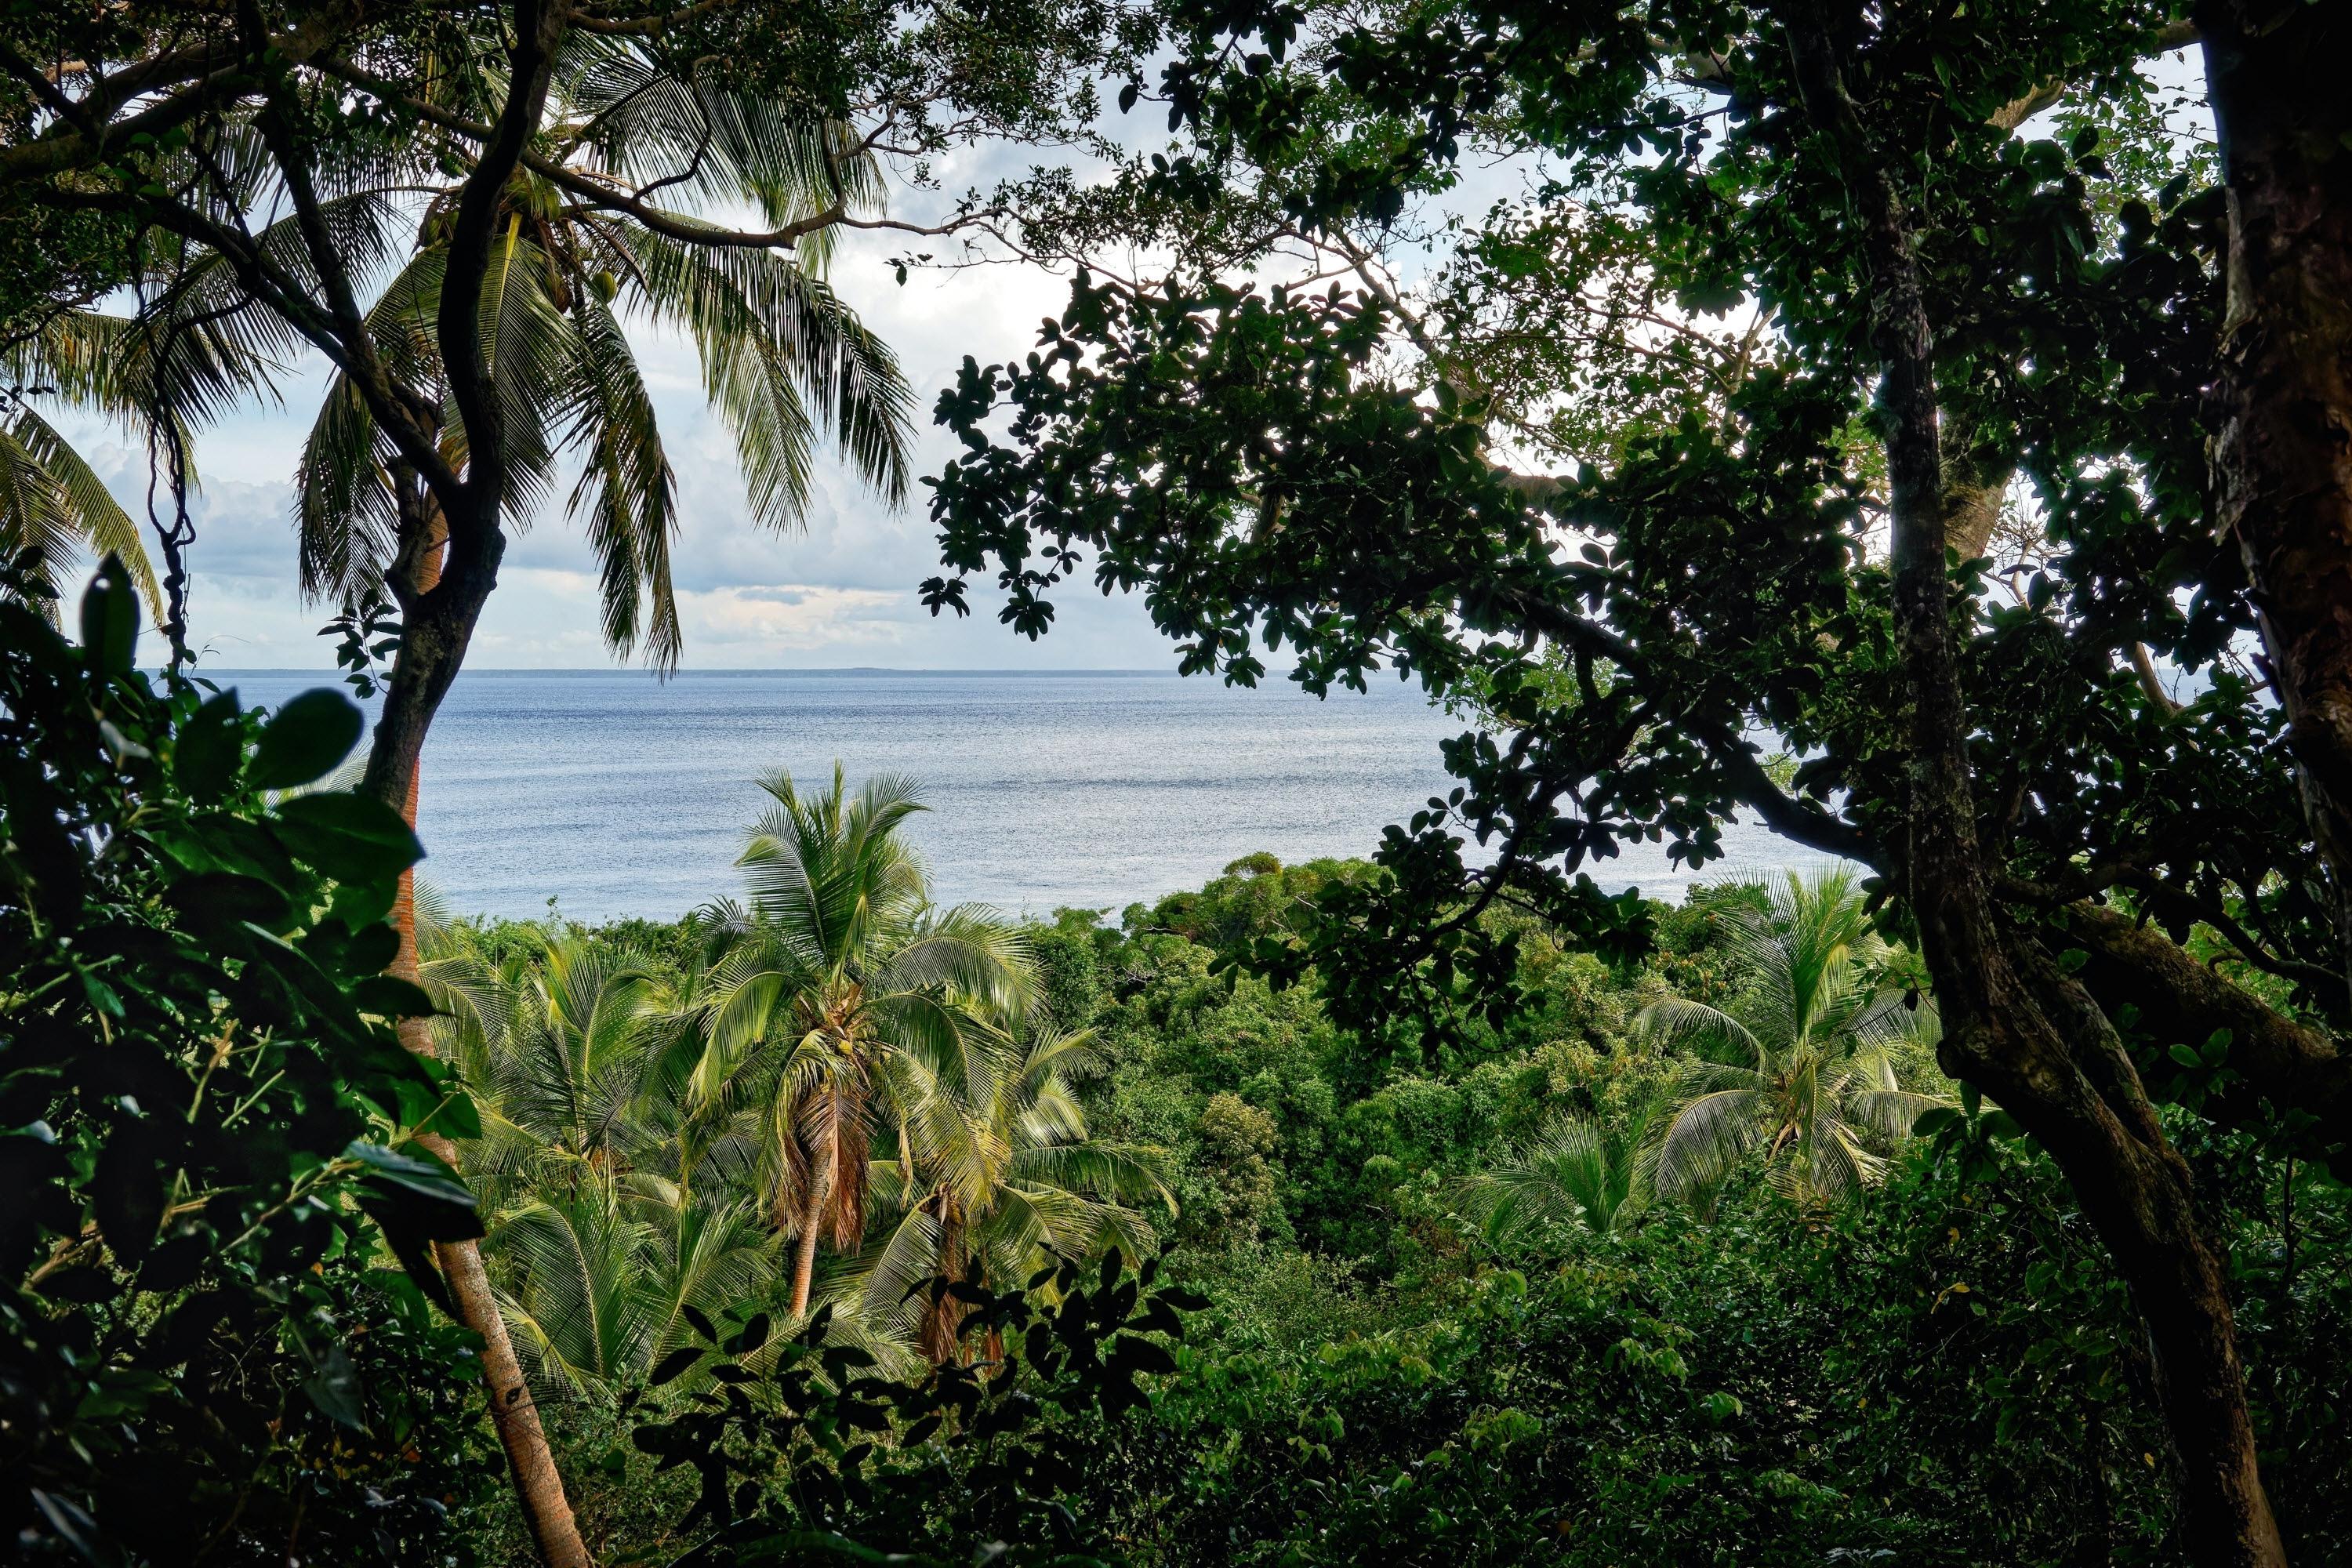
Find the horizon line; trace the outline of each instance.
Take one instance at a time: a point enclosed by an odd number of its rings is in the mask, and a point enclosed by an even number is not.
[[[664,676],[640,667],[602,666],[565,667],[462,667],[459,677],[468,674],[530,676],[641,675],[660,680],[698,676],[836,675],[841,674],[1050,677],[1086,675],[1110,676],[1163,676],[1175,679],[1189,679],[1180,670],[1158,667],[975,668],[858,665],[842,666],[715,667],[677,669]],[[205,666],[199,663],[190,672],[200,678],[246,675],[310,676],[339,680],[344,672],[334,667],[250,666]]]

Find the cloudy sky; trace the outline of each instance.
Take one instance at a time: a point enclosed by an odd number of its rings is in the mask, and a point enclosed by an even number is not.
[[[1173,655],[1134,598],[1105,600],[1089,588],[1061,600],[1055,630],[1034,645],[1010,633],[984,608],[967,620],[930,617],[915,587],[939,570],[923,489],[894,513],[835,465],[823,468],[803,536],[783,537],[750,524],[727,431],[704,405],[693,350],[682,341],[639,332],[637,340],[678,480],[682,534],[675,557],[688,668],[1172,668]],[[190,610],[193,641],[213,668],[325,668],[332,664],[330,644],[314,635],[330,612],[299,601],[289,508],[291,467],[327,377],[316,355],[286,384],[283,408],[250,411],[205,433],[195,453],[202,479]],[[894,348],[917,395],[918,475],[937,473],[956,445],[930,424],[931,405],[968,353],[988,363],[1027,352],[1041,317],[1061,311],[1068,283],[1037,269],[1007,266],[910,275],[902,288],[885,259],[908,247],[906,236],[850,236],[835,262],[835,285]],[[557,515],[541,521],[511,543],[468,664],[478,668],[599,668],[613,664],[599,640],[593,562],[578,534]],[[145,516],[146,461],[119,428],[66,419],[67,432],[107,478],[134,519]],[[985,183],[989,171],[971,167],[948,184]]]

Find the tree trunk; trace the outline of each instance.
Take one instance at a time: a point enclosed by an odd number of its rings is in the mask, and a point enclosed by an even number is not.
[[[919,1331],[919,1346],[935,1367],[965,1361],[961,1341],[961,1325],[968,1311],[966,1305],[944,1288],[927,1304]],[[941,1281],[962,1282],[971,1269],[965,1228],[953,1200],[943,1187],[933,1195],[940,1231],[937,1254]]]
[[[460,1321],[483,1339],[482,1367],[493,1423],[509,1461],[520,1506],[543,1563],[550,1568],[593,1568],[562,1480],[474,1240],[437,1243],[436,1250]],[[418,763],[425,734],[456,667],[454,657],[428,701],[413,699],[399,709],[409,717],[404,727],[391,723],[395,692],[424,687],[412,665],[406,624],[385,715],[375,730],[365,787],[397,805],[413,828],[416,821],[421,773]],[[404,610],[426,604],[448,584],[442,570],[448,535],[438,507],[420,498],[406,511],[403,554],[390,576]],[[393,917],[400,941],[393,973],[415,980],[420,972],[415,914],[415,871],[402,875]],[[435,1047],[427,1019],[404,1019],[398,1026],[404,1046],[429,1055]],[[419,1141],[456,1170],[459,1158],[455,1144],[436,1135]],[[468,595],[476,619],[488,590]],[[465,637],[455,644],[461,658]]]
[[[2228,1061],[2238,1080],[2221,1088],[2204,1103],[2204,1113],[2230,1126],[2258,1126],[2276,1107],[2313,1117],[2310,1135],[2321,1145],[2352,1145],[2352,1057],[2324,1031],[2284,1016],[2154,928],[2114,909],[2085,903],[2068,905],[2063,913],[2069,942],[2086,954],[2078,975],[2109,1015],[2128,1004],[2159,1031],[2155,1042],[2200,1045],[2219,1029],[2232,1036]]]
[[[584,1543],[474,1240],[436,1243],[436,1250],[461,1321],[483,1335],[483,1380],[488,1391],[492,1418],[512,1469],[519,1501],[542,1563],[549,1568],[594,1568]],[[455,1168],[457,1150],[446,1140],[432,1137],[419,1140]]]
[[[812,1289],[814,1270],[822,1218],[824,1194],[813,1182],[811,1194],[801,1219],[800,1234],[796,1245],[793,1283],[790,1311],[796,1318],[805,1311]]]
[[[1939,463],[1941,496],[1948,545],[1962,563],[1988,555],[2014,469],[2009,462],[1991,451],[1962,451],[1945,456]]]
[[[2352,956],[2352,92],[2342,80],[2342,58],[2352,43],[2352,7],[2233,0],[2198,8],[2228,201],[2227,311],[2209,411],[2216,525],[2237,542],[2246,563],[2273,683],[2290,723],[2290,742],[2304,779],[2311,829],[2335,879],[2347,953]]]
[[[2224,1271],[2196,1215],[2185,1164],[2166,1142],[2118,1040],[2087,994],[2024,937],[2011,941],[1996,921],[1977,832],[1966,743],[1969,726],[1952,629],[1932,324],[1905,206],[1847,92],[1832,27],[1820,5],[1793,5],[1786,22],[1803,109],[1831,142],[1861,220],[1892,500],[1895,616],[1910,742],[1907,806],[1894,871],[1918,924],[1946,1027],[1940,1056],[1946,1070],[1993,1094],[2057,1161],[2130,1288],[2155,1349],[2159,1393],[2179,1465],[2183,1533],[2200,1564],[2284,1565],[2284,1553],[2258,1473]]]

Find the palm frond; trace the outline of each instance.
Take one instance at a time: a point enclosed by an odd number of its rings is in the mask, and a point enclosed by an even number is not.
[[[562,445],[582,454],[583,468],[568,506],[583,521],[598,562],[606,645],[626,657],[643,638],[649,662],[664,671],[675,667],[682,647],[669,556],[677,526],[675,478],[664,448],[652,401],[620,324],[602,302],[585,296],[574,304],[572,374],[562,390],[559,419],[569,418]]]
[[[1734,1057],[1759,1064],[1767,1057],[1767,1047],[1748,1027],[1729,1013],[1711,1005],[1678,997],[1667,997],[1648,1005],[1636,1016],[1635,1025],[1665,1049],[1691,1051],[1714,1061]]]
[[[30,405],[19,398],[6,425],[11,461],[22,468],[0,490],[0,541],[18,550],[28,544],[42,544],[46,557],[68,542],[100,556],[111,553],[121,559],[157,620],[163,613],[162,596],[139,530],[81,457]]]
[[[1654,1181],[1660,1194],[1676,1198],[1701,1193],[1720,1183],[1762,1137],[1760,1121],[1770,1104],[1763,1092],[1753,1089],[1727,1089],[1703,1094],[1679,1108],[1668,1121],[1654,1159]]]

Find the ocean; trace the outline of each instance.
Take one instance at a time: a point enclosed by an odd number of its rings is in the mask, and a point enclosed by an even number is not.
[[[1041,915],[1064,906],[1110,910],[1200,885],[1238,858],[1262,849],[1287,862],[1370,853],[1381,833],[1449,787],[1437,743],[1465,726],[1430,706],[1417,687],[1390,681],[1318,701],[1281,679],[1252,691],[1160,672],[688,671],[661,683],[641,671],[471,671],[461,675],[436,721],[425,753],[419,829],[429,854],[421,873],[460,914],[670,918],[741,888],[732,863],[767,797],[754,781],[779,769],[822,786],[838,759],[853,784],[876,772],[912,776],[929,808],[909,825],[939,900]],[[1647,845],[1595,871],[1604,882],[1674,898],[1691,878]],[[331,678],[299,671],[204,671],[253,704],[271,705]],[[1728,830],[1729,871],[1751,873],[1812,858],[1753,828]]]

